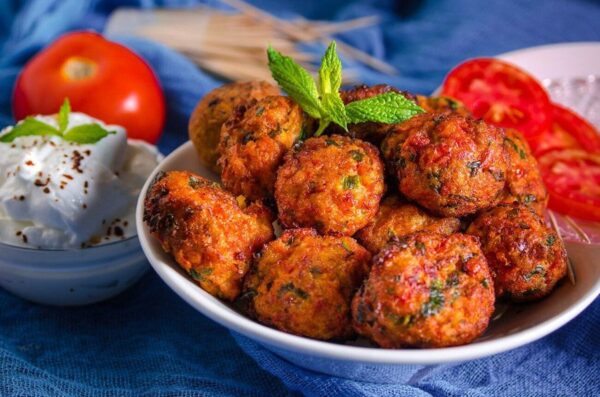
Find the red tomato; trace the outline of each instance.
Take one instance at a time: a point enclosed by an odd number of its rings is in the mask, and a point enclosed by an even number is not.
[[[534,153],[537,157],[552,150],[571,149],[580,149],[595,153],[600,153],[600,135],[596,129],[588,122],[572,111],[559,105],[554,104],[552,109],[553,121],[551,128],[537,138],[530,141]]]
[[[600,221],[600,154],[595,154],[579,149],[566,149],[547,153],[537,159],[549,194],[549,208],[561,213],[589,220]]]
[[[516,129],[523,133],[526,138],[534,137],[547,130],[551,122],[549,98],[544,88],[531,76],[517,67],[496,59],[479,58],[467,61],[454,68],[447,76],[442,89],[442,95],[453,97],[463,102],[473,113],[475,117],[482,118],[488,123],[502,127]]]
[[[97,33],[89,32],[73,32],[65,35],[37,54],[27,63],[18,78],[13,93],[13,112],[17,121],[31,114],[52,114],[57,112],[65,98],[69,98],[73,111],[83,112],[110,124],[117,124],[126,128],[130,138],[143,139],[152,143],[156,142],[161,134],[165,118],[165,100],[158,81],[150,67],[137,55],[122,45],[107,40]]]

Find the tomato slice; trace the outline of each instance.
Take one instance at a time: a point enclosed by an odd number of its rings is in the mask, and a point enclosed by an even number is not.
[[[496,59],[478,58],[464,62],[451,71],[444,82],[441,95],[449,96],[459,100],[472,111],[475,117],[482,118],[487,122],[500,127],[517,129],[524,134],[526,138],[535,137],[547,130],[551,123],[551,103],[545,90],[537,80],[524,71],[508,63]]]
[[[561,213],[587,220],[600,221],[600,154],[592,153],[579,149],[566,149],[562,150],[549,152],[537,159],[549,194],[549,208]]]
[[[595,153],[600,153],[600,135],[596,128],[576,113],[560,105],[554,104],[552,110],[553,122],[551,128],[537,138],[529,140],[536,157],[553,150],[572,149],[580,149]]]

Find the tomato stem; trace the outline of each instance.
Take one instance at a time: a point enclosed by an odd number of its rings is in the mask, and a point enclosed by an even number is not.
[[[82,80],[90,78],[96,74],[97,64],[93,61],[87,58],[75,56],[76,57],[71,57],[66,60],[62,67],[62,73],[65,78],[69,80]]]

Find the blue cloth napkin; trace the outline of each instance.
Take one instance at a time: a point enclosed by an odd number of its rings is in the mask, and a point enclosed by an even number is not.
[[[31,304],[0,290],[0,396],[98,396],[293,395],[299,392],[316,396],[351,395],[378,396],[473,396],[502,395],[507,396],[600,395],[600,302],[596,302],[572,322],[546,338],[516,350],[467,363],[428,367],[419,371],[405,384],[394,385],[358,382],[326,376],[295,367],[242,336],[231,336],[227,330],[197,313],[173,293],[151,272],[129,291],[109,301],[81,308],[54,308]],[[447,70],[465,58],[495,54],[515,49],[554,42],[600,40],[600,5],[595,0],[502,1],[454,0],[411,0],[385,1],[332,0],[308,1],[254,0],[255,4],[283,16],[302,15],[309,18],[340,19],[375,14],[382,16],[383,25],[343,35],[343,39],[395,65],[401,73],[391,78],[359,65],[349,64],[367,84],[386,82],[408,90],[427,93],[440,84]],[[66,31],[91,28],[101,31],[110,12],[120,5],[145,7],[166,6],[190,6],[198,2],[182,0],[145,1],[77,0],[0,0],[0,127],[13,123],[10,108],[11,90],[20,68],[35,52]],[[187,140],[187,119],[199,97],[221,82],[195,68],[186,58],[160,45],[132,37],[114,37],[142,55],[157,72],[167,98],[168,117],[166,130],[158,146],[166,154]]]

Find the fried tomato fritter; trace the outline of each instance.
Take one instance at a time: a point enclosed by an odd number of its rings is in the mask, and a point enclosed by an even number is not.
[[[300,106],[287,97],[279,96],[270,96],[257,101],[246,107],[240,107],[232,117],[222,127],[219,149],[221,155],[218,162],[221,169],[221,179],[224,187],[236,195],[243,195],[253,200],[258,199],[272,199],[276,174],[286,152],[302,137],[307,120]]]
[[[321,234],[344,235],[350,236],[368,224],[377,212],[385,187],[383,180],[383,165],[380,159],[378,150],[372,145],[366,142],[339,135],[332,135],[309,139],[288,152],[283,165],[278,172],[275,187],[275,197],[279,213],[279,219],[284,228],[307,227],[317,229]]]
[[[274,238],[271,212],[264,205],[255,203],[245,208],[240,207],[234,196],[222,189],[219,185],[191,172],[173,171],[163,174],[157,178],[149,190],[144,202],[144,220],[149,227],[152,235],[160,241],[164,250],[172,255],[176,261],[204,290],[217,297],[232,301],[239,295],[242,285],[242,280],[249,268],[252,257],[263,245]]]
[[[459,218],[441,218],[430,214],[421,208],[410,203],[406,202],[394,195],[386,197],[381,203],[376,217],[364,228],[358,231],[355,236],[359,242],[373,254],[377,254],[389,241],[396,241],[413,233],[420,231],[424,231],[435,232],[447,235],[457,232],[461,226]]]
[[[279,94],[279,89],[275,86],[263,81],[253,81],[227,84],[213,90],[203,97],[197,105],[190,118],[188,129],[190,138],[194,145],[199,156],[203,163],[215,172],[219,171],[217,166],[218,152],[217,148],[219,143],[222,124],[232,115],[236,107],[251,100]]]
[[[442,347],[466,344],[481,335],[486,329],[494,309],[495,300],[491,275],[484,256],[475,237],[461,234],[444,235],[435,233],[425,232],[413,234],[401,242],[390,244],[374,258],[372,268],[368,278],[352,301],[353,325],[358,333],[371,339],[383,348],[415,347]]]
[[[370,86],[362,85],[356,86],[349,90],[344,90],[340,91],[340,95],[344,104],[348,104],[352,102],[369,98],[389,92],[393,92],[401,94],[407,98],[413,100],[414,96],[408,92],[402,91],[388,85],[381,84],[379,85]],[[374,122],[367,122],[347,125],[350,136],[364,140],[378,146],[392,126],[391,124],[378,123]],[[338,127],[333,127],[333,133],[342,134],[342,130]]]
[[[431,96],[416,95],[416,103],[427,112],[454,112],[464,116],[468,116],[472,114],[461,102],[452,98],[443,96],[437,96],[429,97]]]
[[[509,162],[509,166],[506,179],[506,192],[502,200],[503,203],[508,203],[517,202],[527,205],[533,209],[538,215],[543,216],[546,207],[548,202],[548,195],[542,179],[538,166],[537,161],[531,153],[530,147],[521,133],[513,129],[506,129],[504,143],[505,149],[508,154]]]
[[[548,228],[540,217],[531,209],[525,205],[516,204],[504,204],[480,214],[468,228],[466,232],[480,238],[482,249],[487,259],[494,278],[495,291],[498,297],[507,297],[514,301],[527,301],[539,299],[549,294],[559,280],[565,276],[567,269],[567,262],[566,252],[561,240],[552,229]]]
[[[504,134],[502,130],[472,118],[446,112],[447,113],[426,113],[418,115],[396,126],[389,133],[382,143],[382,151],[389,168],[397,177],[399,191],[407,197],[440,216],[461,217],[495,205],[499,200],[504,188],[507,169],[507,155],[503,146]]]
[[[371,257],[368,251],[350,237],[319,236],[314,229],[296,229],[285,231],[278,239],[266,245],[255,263],[244,284],[244,296],[249,298],[249,313],[262,323],[289,333],[324,340],[344,340],[353,334],[351,322],[350,304],[353,296],[363,279],[367,276]]]

